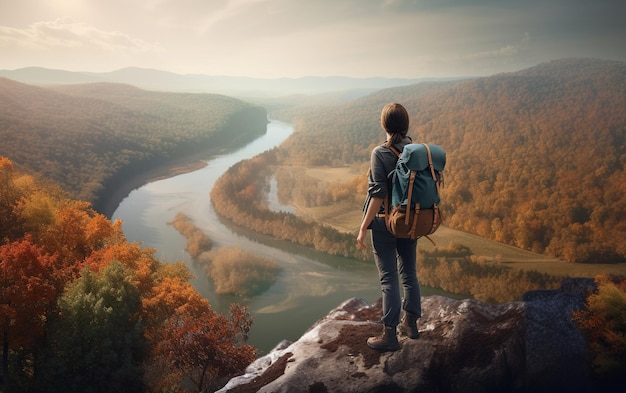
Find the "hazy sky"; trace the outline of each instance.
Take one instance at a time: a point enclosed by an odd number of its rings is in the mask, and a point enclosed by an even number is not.
[[[31,66],[80,71],[105,72],[131,66],[159,69],[184,74],[188,73],[261,77],[297,77],[311,75],[410,77],[479,76],[518,70],[549,60],[567,57],[593,57],[626,61],[626,0],[0,0],[0,69],[14,69]]]

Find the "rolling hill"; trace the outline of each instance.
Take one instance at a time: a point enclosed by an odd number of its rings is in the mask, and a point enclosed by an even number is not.
[[[266,114],[264,109],[236,99],[220,95],[150,92],[128,85],[96,84],[41,88],[0,77],[0,155],[10,158],[17,167],[57,183],[73,197],[97,203],[106,188],[113,189],[122,178],[206,149],[226,146],[265,132]]]
[[[626,63],[588,59],[569,59],[546,63],[522,71],[463,81],[428,83],[383,90],[345,104],[323,109],[301,109],[287,114],[301,129],[283,147],[286,157],[281,164],[313,166],[362,166],[369,161],[369,153],[375,144],[385,140],[379,124],[380,109],[388,102],[399,102],[405,105],[411,115],[410,135],[416,140],[439,144],[447,150],[448,156],[444,194],[445,223],[450,227],[529,250],[572,261],[591,262],[623,262],[626,258],[626,144]],[[325,189],[319,184],[311,189]]]

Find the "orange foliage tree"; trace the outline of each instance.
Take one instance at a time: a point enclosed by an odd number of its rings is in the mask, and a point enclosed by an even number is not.
[[[14,208],[22,196],[23,192],[16,183],[17,176],[13,164],[9,159],[0,156],[0,241],[6,239],[13,239],[17,237],[21,231],[21,221],[19,216],[14,212]]]
[[[212,310],[206,299],[201,298],[188,282],[178,277],[166,277],[155,286],[150,297],[144,298],[144,311],[147,320],[152,322],[145,328],[152,343],[152,351],[146,366],[148,383],[154,389],[163,391],[182,386],[183,381],[187,380],[193,383],[197,392],[218,388],[225,378],[231,377],[244,368],[254,359],[256,353],[253,347],[244,344],[252,322],[245,308],[232,304],[229,318],[219,314]]]
[[[626,278],[606,275],[599,275],[595,277],[596,291],[588,296],[585,309],[573,313],[573,317],[580,329],[586,332],[590,350],[593,356],[593,367],[595,375],[603,381],[621,381],[622,385],[626,380],[624,376],[626,371]]]
[[[2,334],[2,374],[6,380],[6,384],[10,390],[12,382],[9,373],[9,351],[23,349],[32,350],[42,343],[47,319],[56,299],[57,293],[51,278],[51,271],[54,264],[54,257],[43,253],[40,248],[33,244],[29,239],[0,245],[0,334]]]
[[[181,392],[183,381],[195,381],[198,392],[208,386],[215,387],[226,378],[242,370],[255,356],[254,348],[244,344],[252,321],[245,309],[235,306],[228,317],[216,313],[191,285],[192,274],[182,262],[166,263],[155,258],[155,249],[144,249],[137,243],[128,243],[123,234],[121,221],[111,222],[85,202],[68,200],[58,189],[39,185],[31,177],[17,174],[10,160],[0,157],[0,218],[2,222],[0,244],[0,331],[3,343],[0,380],[0,391],[46,391],[46,379],[68,370],[53,369],[62,363],[68,367],[80,367],[89,356],[93,368],[113,370],[130,370],[117,362],[123,361],[122,351],[135,350],[125,346],[123,337],[112,347],[108,331],[133,335],[133,342],[145,340],[147,357],[133,355],[133,363],[140,359],[144,377],[141,383],[151,391],[160,391],[162,387]],[[100,359],[88,348],[82,352],[73,351],[71,359],[64,355],[77,342],[82,347],[107,348],[109,355]],[[92,386],[103,385],[103,373],[81,373]],[[116,301],[126,297],[138,306],[129,308],[129,301]],[[103,312],[114,319],[100,320]],[[131,321],[124,329],[119,321]]]

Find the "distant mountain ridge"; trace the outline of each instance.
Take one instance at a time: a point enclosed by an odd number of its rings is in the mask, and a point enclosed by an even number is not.
[[[24,83],[36,85],[82,84],[87,83],[108,82],[130,84],[148,90],[183,92],[193,92],[216,93],[243,97],[248,96],[271,97],[298,94],[316,94],[348,90],[361,89],[370,91],[413,84],[428,80],[444,80],[432,78],[385,78],[381,77],[363,78],[357,78],[338,76],[321,77],[281,78],[259,78],[228,76],[216,76],[196,74],[178,74],[161,70],[130,67],[104,73],[76,72],[35,67],[28,67],[14,70],[0,70],[0,77],[4,77]]]

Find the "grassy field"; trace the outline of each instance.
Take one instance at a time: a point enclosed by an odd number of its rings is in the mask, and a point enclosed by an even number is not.
[[[477,257],[483,257],[488,261],[493,261],[515,269],[533,270],[551,275],[577,277],[593,277],[599,274],[617,274],[626,276],[626,264],[590,264],[570,263],[486,239],[467,233],[445,227],[441,227],[431,238],[436,242],[437,246],[444,247],[453,242],[469,247]],[[349,202],[345,202],[332,205],[312,208],[304,208],[300,206],[294,206],[297,215],[309,217],[319,222],[323,222],[341,231],[346,232],[356,233],[358,229],[362,215],[360,202],[356,204]],[[364,176],[364,174],[357,174],[353,168],[344,167],[340,168],[322,168],[306,169],[306,175],[322,180],[331,181],[349,181],[355,176]],[[418,249],[430,250],[434,247],[426,238],[419,242]]]

